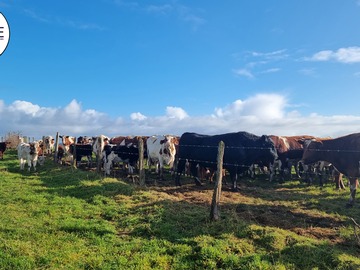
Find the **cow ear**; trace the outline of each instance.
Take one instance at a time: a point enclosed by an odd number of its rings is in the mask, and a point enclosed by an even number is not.
[[[262,141],[266,142],[270,142],[270,140],[269,136],[265,135],[262,135],[261,138]]]

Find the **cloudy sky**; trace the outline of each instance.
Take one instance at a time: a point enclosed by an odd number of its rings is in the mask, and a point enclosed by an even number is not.
[[[10,132],[19,132],[26,136],[39,138],[44,135],[66,134],[75,136],[104,134],[108,136],[125,135],[181,134],[190,131],[206,134],[217,134],[236,131],[246,131],[257,134],[339,136],[360,131],[360,0],[327,0],[307,1],[294,0],[212,1],[157,0],[143,1],[119,0],[68,1],[22,0],[0,1],[0,10],[10,26],[10,42],[0,58],[0,137]]]

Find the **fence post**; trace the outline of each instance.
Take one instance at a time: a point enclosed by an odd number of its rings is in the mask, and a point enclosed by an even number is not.
[[[58,161],[58,154],[59,138],[59,131],[58,133],[57,131],[55,140],[55,144],[54,148],[55,146],[54,153],[54,163],[57,163]]]
[[[77,165],[76,154],[76,146],[77,148],[76,143],[77,139],[78,138],[74,137],[73,150],[73,166],[76,170],[77,169]],[[68,146],[71,147],[71,146],[72,145]]]
[[[97,146],[96,161],[97,159],[97,172],[100,173],[101,171],[102,160],[101,158],[102,148],[101,150],[103,142],[101,140],[103,139],[100,134],[100,136],[95,139],[95,143],[99,144]]]
[[[224,151],[225,145],[223,141],[220,141],[218,147],[217,166],[216,182],[215,184],[213,196],[212,200],[210,216],[210,220],[215,221],[219,219],[220,215],[219,208],[220,198],[222,186],[222,181],[223,161]]]
[[[140,186],[145,186],[145,179],[144,162],[144,143],[143,138],[140,137],[139,141],[138,142],[139,160],[139,180]]]

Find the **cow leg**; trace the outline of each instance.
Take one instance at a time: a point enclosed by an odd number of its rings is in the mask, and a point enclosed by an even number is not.
[[[129,162],[128,167],[128,173],[131,175],[135,174],[134,173],[134,166],[132,166]]]
[[[238,175],[235,171],[235,173],[230,173],[230,175],[232,183],[232,191],[239,191],[238,186],[237,188],[237,183]]]
[[[103,165],[105,176],[110,175],[110,171],[112,162],[112,160],[104,160],[104,165]]]
[[[32,163],[30,159],[27,159],[28,166],[28,170],[30,173],[31,169]]]
[[[269,181],[272,182],[274,178],[276,173],[276,168],[277,164],[276,162],[273,164],[270,163],[269,166],[270,175],[269,176]]]
[[[159,178],[160,180],[164,180],[163,173],[163,166],[160,165],[159,168]]]
[[[255,179],[255,166],[253,163],[248,170],[249,174],[250,172],[250,177],[251,179]]]
[[[175,177],[175,185],[177,186],[181,186],[180,177],[181,174],[179,173],[177,173]]]
[[[22,158],[20,158],[20,170],[24,170],[24,168],[25,160]]]
[[[198,186],[202,186],[202,182],[200,181],[198,173],[198,169],[197,164],[195,166],[195,163],[190,163],[190,170],[191,174],[194,178],[195,184]]]
[[[177,170],[175,178],[175,185],[177,186],[181,186],[181,180],[180,182],[181,174],[185,171],[185,174],[189,174],[188,173],[186,170],[189,168],[190,164],[187,159],[179,159],[178,161]]]
[[[34,170],[35,172],[36,170],[37,160],[33,160],[32,163]]]
[[[355,201],[356,190],[358,185],[358,179],[353,177],[349,177],[350,185],[350,198],[348,204],[347,202],[347,207],[352,207],[354,205]]]
[[[176,157],[173,163],[172,161],[172,164],[170,164],[170,168],[172,168],[170,170],[172,178],[174,178],[175,174],[177,170],[178,161]]]
[[[87,157],[87,165],[89,168],[92,167],[92,158],[89,154]]]
[[[343,181],[343,177],[342,176],[344,175],[340,174],[339,179],[339,186],[341,189],[345,189],[345,186]]]

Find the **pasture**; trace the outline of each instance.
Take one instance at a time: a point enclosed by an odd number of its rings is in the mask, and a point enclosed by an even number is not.
[[[344,208],[349,196],[349,189],[337,191],[332,183],[326,183],[322,189],[316,185],[308,186],[298,180],[288,180],[283,183],[267,181],[262,174],[254,180],[247,178],[239,180],[240,192],[232,192],[229,186],[223,185],[220,207],[221,219],[212,223],[209,218],[214,184],[208,183],[200,187],[195,185],[193,180],[183,178],[183,186],[176,187],[168,174],[165,181],[158,181],[156,185],[150,180],[145,187],[140,187],[127,179],[109,177],[105,178],[93,171],[54,164],[50,158],[35,172],[20,171],[15,151],[9,149],[0,162],[0,269],[216,269],[360,269],[360,244],[354,233],[360,234],[359,228],[355,229],[352,218],[360,224],[360,198],[353,208]],[[148,180],[157,176],[146,174]]]

